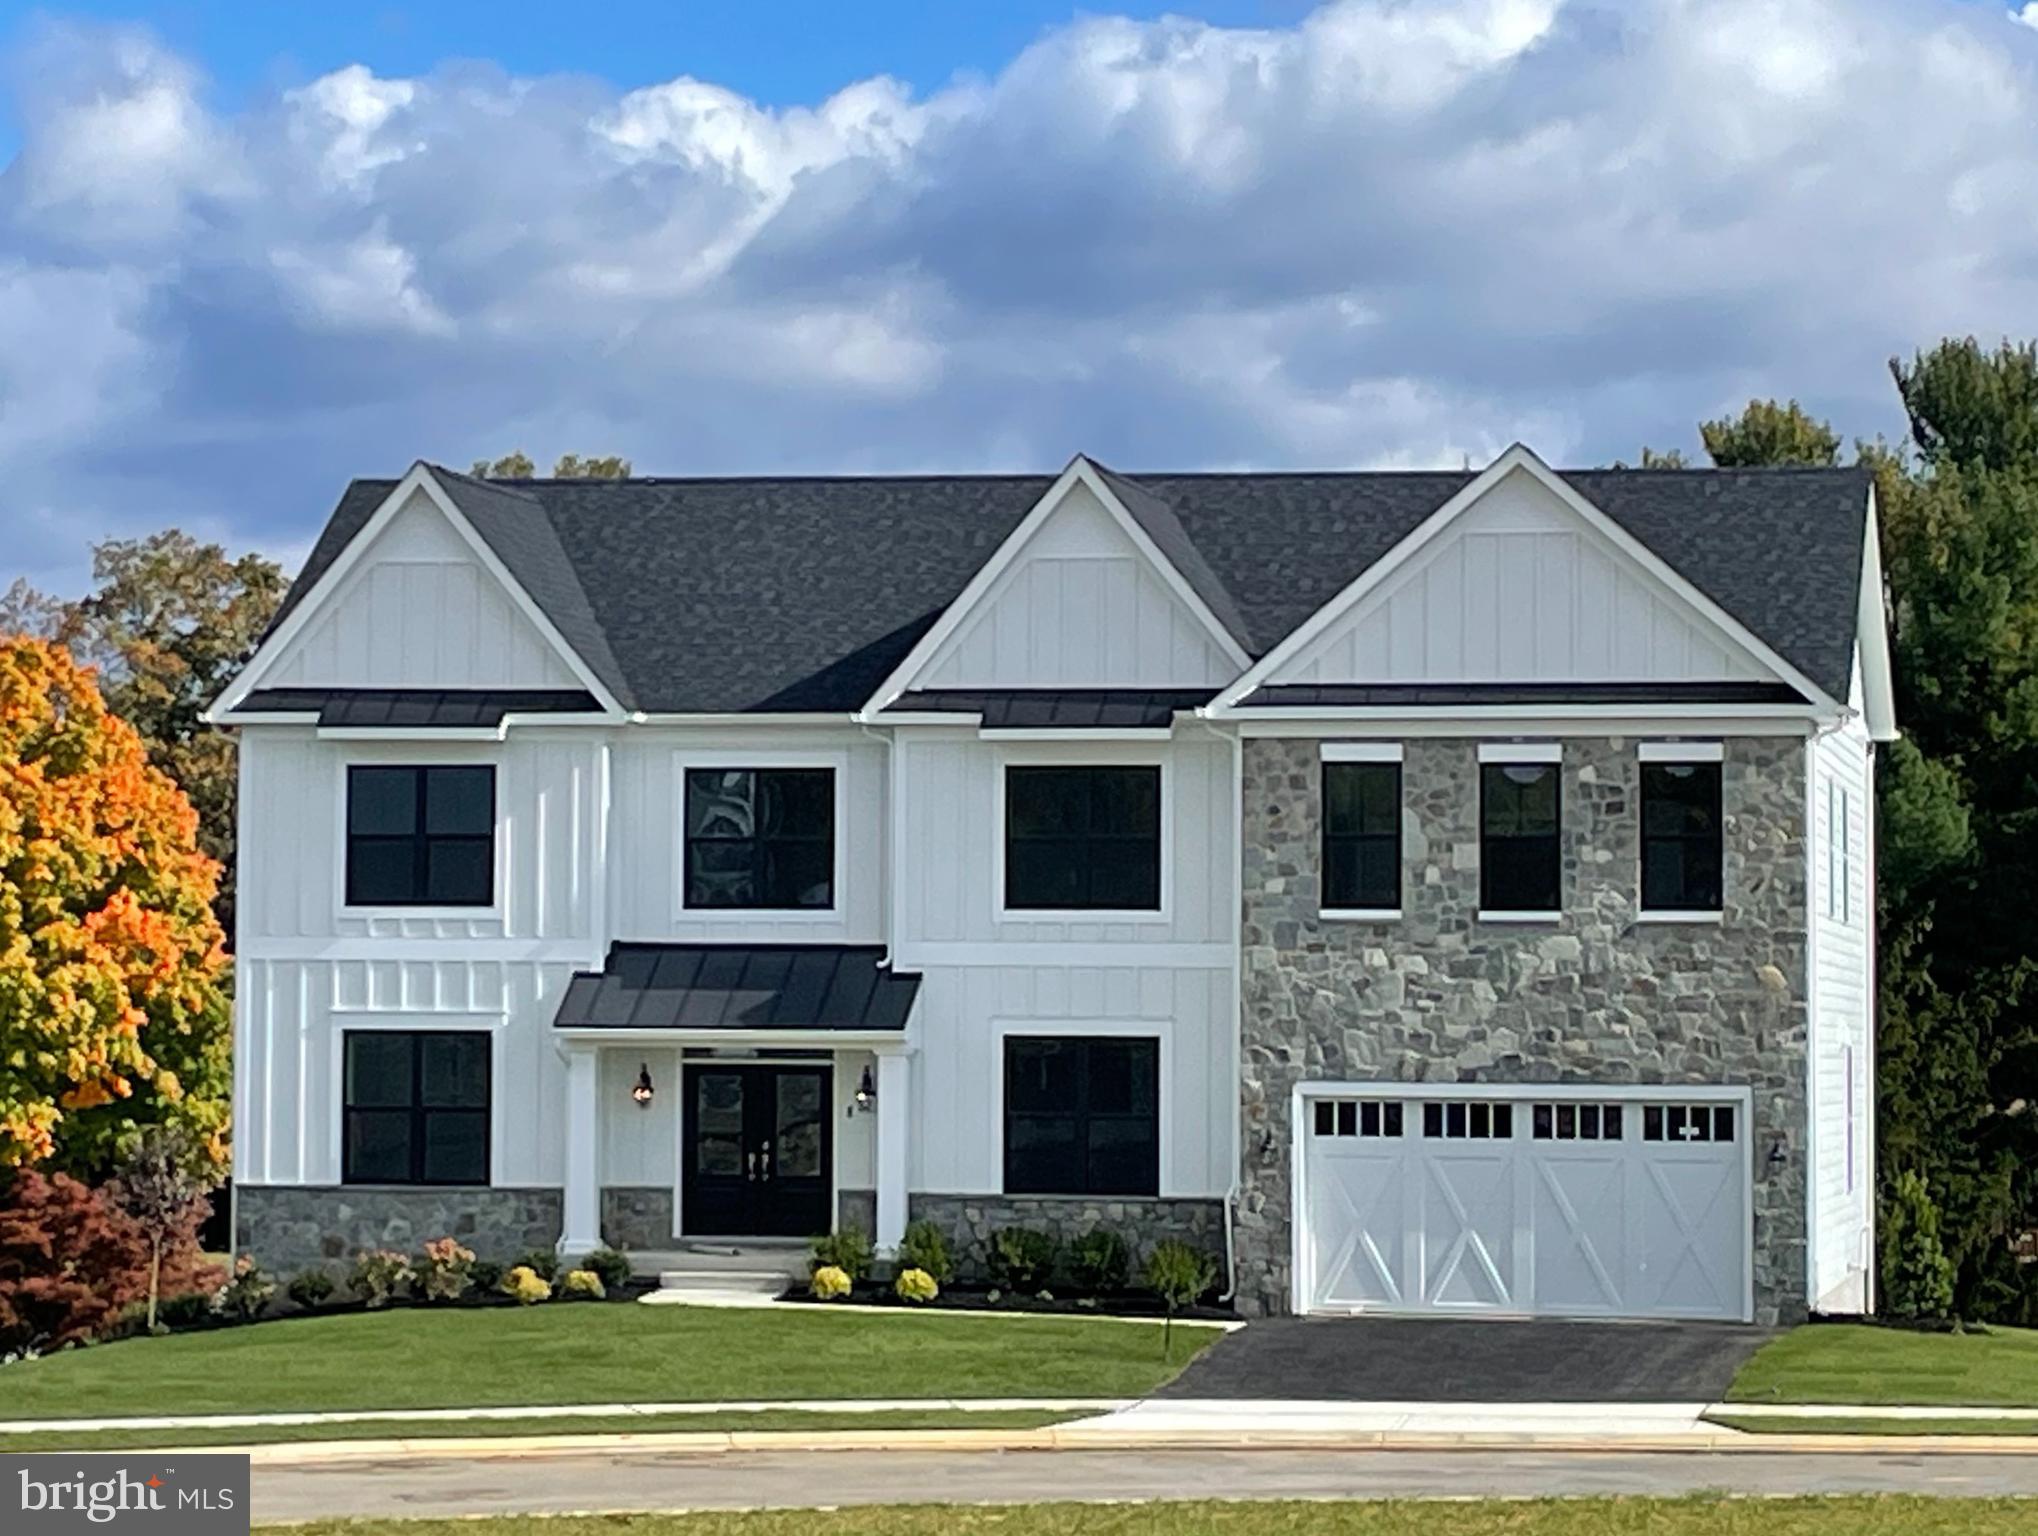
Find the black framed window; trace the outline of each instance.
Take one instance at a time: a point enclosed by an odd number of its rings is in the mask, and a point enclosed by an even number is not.
[[[687,907],[750,909],[831,909],[835,903],[835,770],[829,767],[689,769],[686,774],[685,882]]]
[[[346,1183],[449,1185],[488,1184],[491,1087],[491,1037],[486,1031],[418,1030],[347,1031],[344,1037],[342,1181]]]
[[[1390,761],[1332,761],[1322,764],[1322,907],[1326,909],[1398,910],[1401,899],[1401,764]]]
[[[1645,910],[1719,911],[1723,903],[1722,770],[1719,762],[1644,762],[1641,766],[1641,875],[1642,905]]]
[[[1005,1050],[1004,1190],[1009,1194],[1154,1196],[1158,1193],[1158,1042],[1152,1038],[1084,1037],[1008,1037]]]
[[[1156,766],[1099,765],[1095,766],[1011,767],[1006,769],[1005,860],[1005,906],[1011,910],[1158,911],[1160,906],[1161,810],[1160,768]]]
[[[346,901],[354,906],[489,906],[493,899],[495,816],[495,779],[493,766],[357,766],[349,766],[347,790]]]
[[[1560,909],[1559,763],[1553,762],[1488,762],[1481,765],[1480,903],[1483,910],[1501,912],[1555,911]]]

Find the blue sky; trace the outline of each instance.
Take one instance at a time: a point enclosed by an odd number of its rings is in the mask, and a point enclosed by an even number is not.
[[[1080,449],[1122,467],[1425,466],[1483,461],[1519,438],[1561,464],[1633,458],[1643,444],[1696,450],[1695,422],[1761,395],[1798,396],[1850,435],[1900,432],[1885,363],[1949,333],[2038,333],[2038,12],[1968,0],[1220,0],[1199,5],[753,4],[112,5],[0,9],[0,551],[0,574],[75,591],[95,539],[177,525],[295,561],[348,478],[501,453],[623,452],[645,473],[1052,469]]]

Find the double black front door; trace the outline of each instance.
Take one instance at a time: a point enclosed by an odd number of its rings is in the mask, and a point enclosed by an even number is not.
[[[717,1063],[686,1066],[682,1224],[691,1236],[809,1236],[831,1230],[832,1167],[829,1068],[812,1066]]]

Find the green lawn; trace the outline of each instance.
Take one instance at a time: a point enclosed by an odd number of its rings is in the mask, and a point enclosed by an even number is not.
[[[1219,1333],[1213,1328],[1177,1326],[1171,1360],[1165,1360],[1159,1327],[1080,1318],[872,1314],[816,1309],[741,1310],[635,1305],[555,1305],[521,1309],[417,1310],[284,1319],[245,1327],[121,1341],[0,1368],[0,1415],[10,1419],[630,1402],[967,1397],[1134,1397],[1152,1391]]]
[[[1944,1419],[1924,1420],[1866,1417],[1777,1417],[1723,1413],[1707,1415],[1706,1422],[1754,1434],[1782,1435],[1967,1436],[1995,1436],[2038,1437],[2038,1420],[1966,1419]]]
[[[888,1412],[848,1414],[837,1412],[785,1410],[744,1413],[698,1413],[667,1415],[590,1416],[560,1420],[450,1421],[382,1420],[255,1429],[207,1429],[56,1432],[0,1436],[0,1454],[30,1451],[152,1449],[329,1441],[566,1435],[731,1432],[965,1429],[1031,1429],[1066,1422],[1085,1415],[1032,1410]]]
[[[1940,1406],[2038,1406],[2038,1331],[1996,1328],[1981,1332],[1947,1335],[1859,1325],[1815,1324],[1799,1328],[1766,1344],[1740,1371],[1728,1393],[1729,1401]]]
[[[536,1529],[546,1536],[812,1536],[819,1530],[830,1536],[2013,1536],[2028,1536],[2038,1521],[2038,1505],[2031,1501],[1912,1498],[1838,1498],[1797,1500],[1617,1499],[1447,1502],[1063,1504],[1003,1507],[911,1506],[690,1515],[469,1519],[449,1521],[322,1522],[290,1529],[320,1536],[525,1536]]]

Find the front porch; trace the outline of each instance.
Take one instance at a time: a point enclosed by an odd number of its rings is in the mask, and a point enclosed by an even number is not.
[[[871,1232],[881,1251],[897,1246],[907,1221],[907,1138],[911,1088],[908,1023],[920,978],[891,971],[878,946],[617,944],[603,971],[576,974],[555,1017],[557,1044],[566,1067],[562,1257],[576,1258],[606,1244],[652,1252],[801,1239],[851,1223]]]

